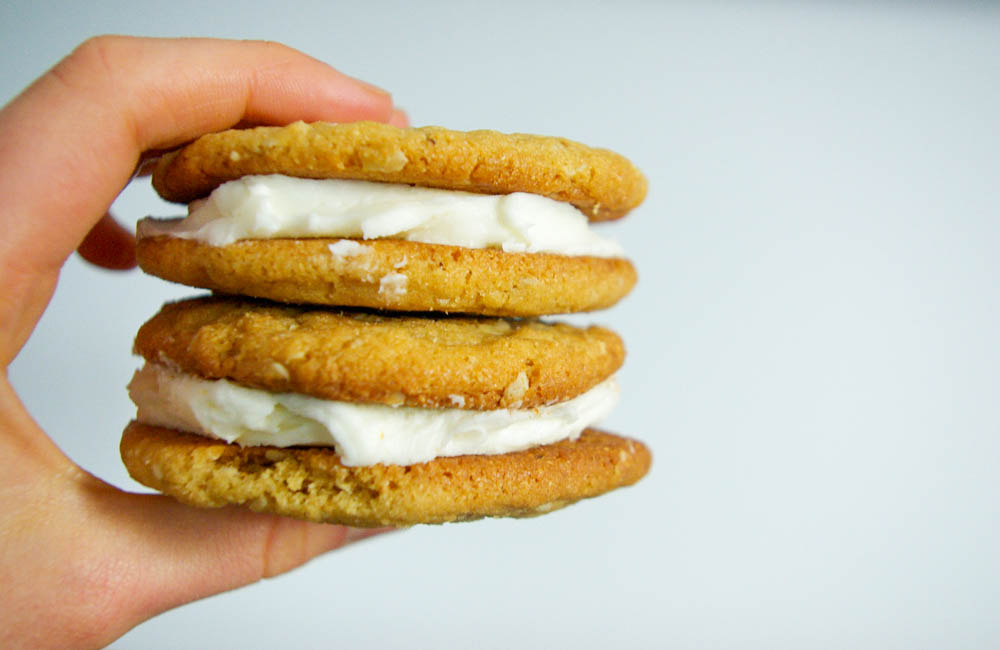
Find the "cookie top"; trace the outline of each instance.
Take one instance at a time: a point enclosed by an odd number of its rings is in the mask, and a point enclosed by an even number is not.
[[[626,158],[609,150],[593,148],[562,138],[523,134],[507,134],[486,130],[463,132],[436,127],[400,128],[375,122],[295,124],[286,126],[231,130],[205,135],[178,151],[167,154],[159,162],[152,176],[156,192],[169,201],[188,202],[207,195],[222,183],[247,175],[278,174],[307,178],[337,178],[409,184],[490,194],[530,192],[573,204],[594,221],[618,219],[644,200],[648,181]]]
[[[138,239],[137,258],[143,271],[171,281],[230,294],[250,296],[289,303],[331,305],[398,311],[436,312],[519,317],[588,311],[609,307],[626,295],[636,283],[636,270],[628,260],[616,258],[574,257],[540,253],[509,253],[493,249],[478,249],[395,240],[301,239],[247,240],[217,247],[186,239],[161,236]]]
[[[484,410],[502,408],[527,408],[571,399],[608,378],[624,361],[624,347],[618,335],[602,327],[581,328],[529,320],[476,318],[401,316],[284,306],[238,298],[208,297],[168,304],[139,330],[134,350],[149,361],[164,364],[207,379],[228,379],[246,386],[277,392],[293,392],[327,399],[435,408],[445,407]]]
[[[638,441],[588,429],[575,441],[564,441],[507,454],[447,457],[409,466],[383,465],[348,467],[341,464],[335,451],[328,448],[241,447],[198,436],[132,422],[125,431],[119,449],[130,474],[140,482],[192,505],[204,507],[242,505],[255,510],[321,522],[362,526],[407,525],[471,520],[486,517],[528,517],[544,514],[573,503],[638,481],[650,468],[651,452]]]

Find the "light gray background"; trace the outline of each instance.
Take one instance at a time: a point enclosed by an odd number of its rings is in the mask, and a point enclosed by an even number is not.
[[[582,319],[610,324],[623,335],[631,352],[621,376],[624,400],[607,427],[646,440],[656,452],[652,474],[638,486],[537,520],[488,522],[409,530],[327,556],[290,575],[163,614],[118,641],[115,648],[241,647],[446,648],[987,648],[1000,644],[999,482],[994,467],[1000,457],[998,262],[1000,246],[1000,13],[991,5],[785,3],[377,2],[136,2],[99,3],[7,2],[0,10],[0,91],[9,98],[85,37],[100,32],[266,38],[283,41],[393,91],[415,123],[557,134],[622,151],[648,173],[652,191],[644,207],[605,231],[621,240],[641,271],[639,288],[620,307]],[[72,458],[109,482],[134,490],[117,457],[117,438],[133,411],[123,388],[137,362],[129,355],[132,334],[165,300],[192,292],[137,273],[118,275],[91,269],[75,258],[67,262],[56,298],[9,373],[31,411]],[[129,187],[115,206],[122,220],[172,212],[144,185]]]

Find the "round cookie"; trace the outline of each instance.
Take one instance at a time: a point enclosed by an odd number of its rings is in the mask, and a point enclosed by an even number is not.
[[[160,312],[138,330],[134,350],[150,362],[163,364],[206,379],[229,379],[242,385],[279,393],[292,392],[326,399],[435,408],[456,408],[456,402],[466,409],[529,408],[571,399],[604,381],[622,365],[625,349],[618,335],[602,327],[579,328],[564,324],[489,318],[395,316],[279,305],[241,298],[207,297],[166,304]]]
[[[636,270],[627,259],[528,253],[509,253],[493,249],[477,249],[395,240],[358,240],[361,254],[339,255],[334,247],[341,239],[293,239],[245,240],[217,248],[194,240],[163,236],[138,239],[136,256],[143,271],[174,282],[232,294],[246,295],[284,302],[352,306],[403,311],[427,311],[505,316],[533,316],[596,310],[609,307],[629,293],[636,281]]]
[[[387,465],[348,467],[341,464],[334,450],[319,448],[240,447],[205,438],[133,422],[125,429],[119,450],[129,473],[138,481],[191,505],[206,507],[242,505],[255,510],[315,521],[360,526],[405,526],[421,523],[441,523],[491,517],[525,517],[539,515],[638,481],[648,470],[651,459],[648,449],[637,441],[589,429],[576,439],[497,456],[457,456],[409,466]]]
[[[335,178],[389,182],[491,194],[522,192],[537,194],[573,204],[594,221],[617,219],[642,202],[647,190],[647,180],[627,159],[614,152],[590,147],[562,138],[522,134],[507,134],[486,130],[463,132],[436,127],[400,128],[371,121],[339,124],[297,122],[287,126],[232,130],[206,135],[178,151],[167,154],[159,162],[153,174],[153,185],[164,199],[184,203],[207,195],[222,183],[247,175],[278,174],[307,178]]]

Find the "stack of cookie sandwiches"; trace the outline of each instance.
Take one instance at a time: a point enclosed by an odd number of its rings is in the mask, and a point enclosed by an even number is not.
[[[131,475],[144,484],[196,506],[244,505],[257,510],[318,521],[370,526],[440,523],[492,516],[533,516],[636,482],[649,470],[650,454],[640,442],[589,428],[608,414],[619,395],[613,376],[625,357],[619,336],[603,327],[575,327],[538,317],[607,308],[630,291],[637,275],[617,244],[594,233],[589,223],[621,217],[644,198],[645,178],[618,154],[557,138],[426,128],[402,129],[377,123],[297,124],[209,134],[160,160],[152,180],[161,197],[190,204],[184,219],[144,219],[138,229],[138,259],[143,270],[169,280],[214,291],[213,295],[169,304],[139,330],[134,349],[146,360],[128,388],[139,413],[122,436],[121,455]]]

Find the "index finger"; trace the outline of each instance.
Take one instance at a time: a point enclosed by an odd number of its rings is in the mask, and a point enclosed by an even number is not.
[[[153,39],[102,36],[83,44],[0,112],[0,191],[5,215],[19,215],[5,224],[5,243],[0,245],[0,261],[5,250],[42,254],[38,264],[59,266],[101,216],[130,177],[142,151],[170,148],[203,134],[242,123],[283,124],[300,119],[307,121],[391,120],[394,111],[390,95],[341,73],[328,65],[280,44],[206,39]],[[41,236],[48,240],[44,251],[30,244]]]
[[[276,43],[226,41],[210,39],[161,39],[101,37],[87,41],[0,111],[0,249],[0,362],[6,363],[26,339],[50,298],[61,265],[104,214],[131,177],[143,151],[168,149],[205,133],[240,124],[283,124],[297,120],[314,121],[395,120],[392,99],[387,93],[343,74],[322,62]]]

